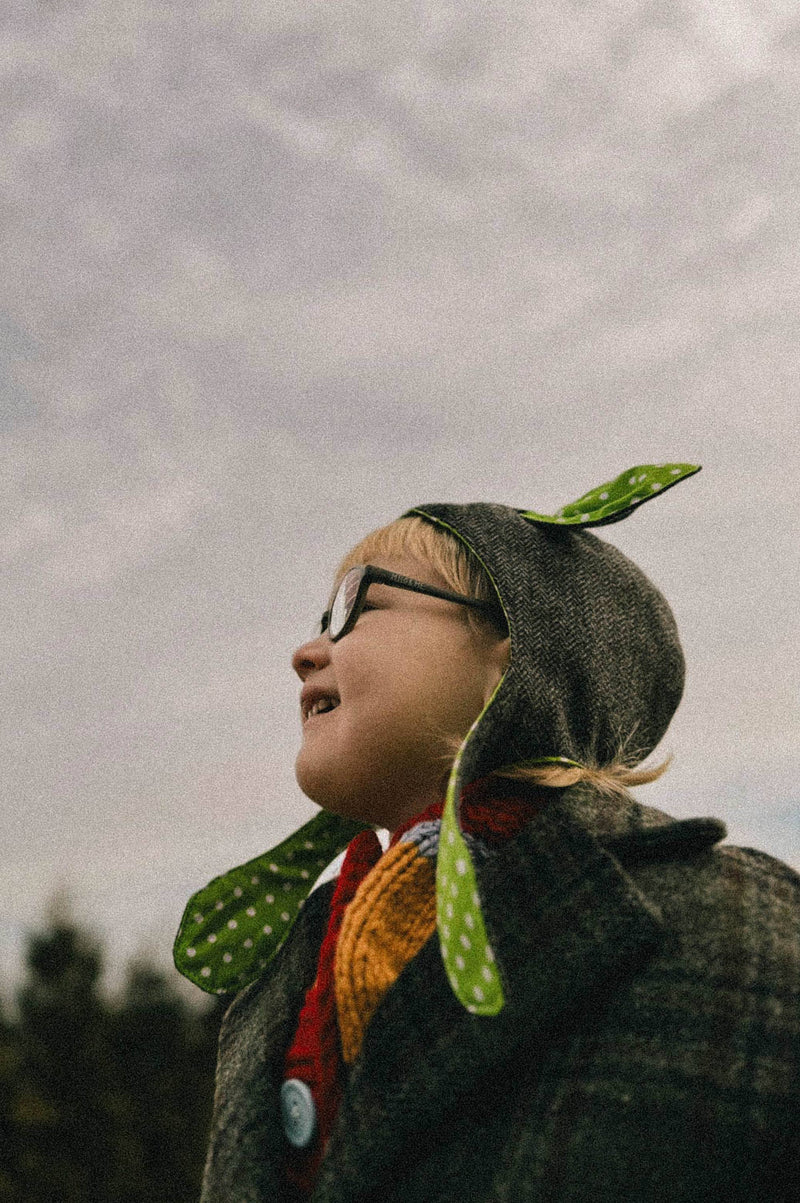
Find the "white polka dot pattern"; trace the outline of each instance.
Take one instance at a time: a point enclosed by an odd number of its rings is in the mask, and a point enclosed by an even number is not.
[[[501,984],[479,907],[474,904],[473,897],[477,893],[474,870],[469,851],[458,829],[454,803],[451,799],[445,807],[442,824],[443,833],[452,831],[456,837],[451,843],[447,835],[440,841],[437,865],[437,916],[443,962],[451,985],[457,997],[471,1012],[483,1015],[495,1015],[501,1010],[504,1002]],[[452,889],[454,873],[464,885],[454,897]],[[445,917],[452,908],[454,913],[448,923]]]
[[[485,1016],[496,1015],[505,1004],[494,952],[489,942],[481,910],[480,896],[470,850],[460,830],[455,799],[459,792],[459,771],[465,748],[494,698],[494,693],[469,731],[456,756],[450,774],[438,848],[436,886],[437,927],[444,967],[455,995],[470,1013]],[[577,767],[575,762],[564,757],[539,757],[531,764],[559,763]]]
[[[478,889],[470,851],[459,829],[455,800],[455,791],[461,757],[466,743],[465,739],[452,768],[442,822],[437,861],[437,925],[443,962],[451,986],[458,999],[470,1012],[482,1015],[495,1015],[502,1009],[504,1002],[502,988],[480,909]],[[480,715],[467,737],[478,727]]]
[[[554,515],[546,515],[533,511],[519,511],[523,517],[534,522],[565,525],[581,528],[610,524],[626,517],[638,506],[700,470],[700,466],[686,463],[666,463],[654,465],[641,465],[628,469],[614,480],[594,488],[576,501],[563,507]]]
[[[213,880],[191,898],[184,912],[173,951],[176,967],[185,976],[208,993],[237,992],[260,974],[284,941],[321,869],[337,856],[364,826],[321,811],[316,817],[275,848]]]

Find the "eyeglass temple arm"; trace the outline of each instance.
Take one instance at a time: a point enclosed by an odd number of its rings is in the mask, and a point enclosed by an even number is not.
[[[418,592],[482,609],[501,611],[501,607],[499,603],[470,598],[464,595],[426,585],[407,577],[384,570],[373,570],[368,573],[370,579],[377,583],[381,582],[403,586]]]
[[[472,598],[446,590],[431,586],[425,585],[410,578],[384,570],[371,569],[365,576],[360,587],[364,588],[364,581],[367,587],[371,582],[393,584],[408,588],[414,591],[467,605],[479,609],[502,614],[503,610],[499,602],[487,601]],[[323,633],[328,627],[330,620],[331,609],[327,608],[323,613],[320,620],[320,629]]]

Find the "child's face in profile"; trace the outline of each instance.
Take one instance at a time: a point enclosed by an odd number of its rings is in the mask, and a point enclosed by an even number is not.
[[[308,797],[329,811],[391,830],[443,797],[448,765],[442,759],[446,737],[463,737],[500,679],[508,661],[509,641],[489,631],[477,633],[466,620],[464,607],[455,603],[374,582],[369,588],[366,608],[350,632],[333,644],[326,632],[296,649],[291,663],[305,685],[339,700],[334,709],[302,718],[302,745],[295,764],[297,782]],[[428,584],[449,587],[428,565],[410,557],[372,557],[370,563]]]

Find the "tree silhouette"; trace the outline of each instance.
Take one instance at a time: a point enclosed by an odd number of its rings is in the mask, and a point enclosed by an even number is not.
[[[0,1010],[0,1200],[4,1203],[17,1203],[20,1197],[16,1191],[14,1167],[15,1131],[12,1115],[13,1111],[15,1084],[20,1059],[15,1030]]]
[[[25,979],[17,995],[19,1018],[12,1023],[0,1017],[0,1203],[176,1203],[197,1203],[212,1099],[217,1034],[227,1000],[219,998],[202,1012],[189,1007],[167,975],[140,960],[130,965],[122,997],[110,1003],[99,990],[104,958],[98,943],[76,924],[59,903],[53,910],[45,929],[28,937]]]

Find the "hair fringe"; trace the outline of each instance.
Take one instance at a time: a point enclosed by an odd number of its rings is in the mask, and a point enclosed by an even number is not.
[[[604,766],[593,763],[582,766],[555,764],[530,764],[522,763],[503,766],[490,772],[488,777],[524,782],[538,787],[562,789],[584,783],[604,798],[629,799],[631,789],[657,780],[665,774],[672,762],[672,755],[654,765],[636,767],[631,754],[620,747],[614,760]],[[463,741],[441,732],[444,747],[441,756],[443,771],[442,783],[445,788],[455,757]]]
[[[398,519],[368,534],[342,559],[335,573],[334,590],[348,569],[368,562],[375,557],[394,558],[408,556],[421,561],[432,567],[450,589],[472,598],[497,604],[499,599],[491,581],[480,563],[459,540],[442,528],[419,516],[414,515]],[[474,631],[501,630],[490,615],[469,607],[461,607],[461,612]],[[504,625],[501,634],[507,635]]]

